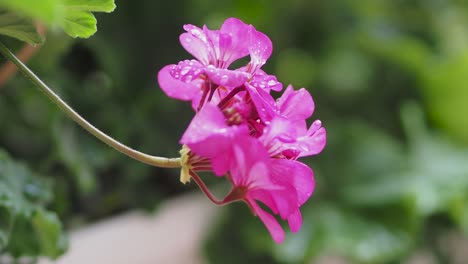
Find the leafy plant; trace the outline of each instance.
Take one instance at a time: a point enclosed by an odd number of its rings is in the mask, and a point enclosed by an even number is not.
[[[67,248],[67,241],[63,233],[62,225],[55,213],[46,209],[46,205],[50,203],[53,197],[50,182],[34,174],[23,164],[14,161],[4,152],[0,152],[0,245],[0,252],[7,252],[15,257],[26,256],[34,257],[40,255],[47,256],[55,258],[61,255]]]
[[[6,35],[33,44],[39,44],[44,40],[35,29],[33,20],[41,21],[52,27],[60,27],[71,37],[87,38],[93,35],[97,30],[97,20],[92,12],[112,12],[115,8],[114,0],[57,0],[39,1],[41,2],[26,0],[1,0],[0,7],[7,8],[10,12],[3,10],[0,14],[0,34]]]

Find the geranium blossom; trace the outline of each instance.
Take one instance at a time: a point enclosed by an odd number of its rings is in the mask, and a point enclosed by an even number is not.
[[[314,121],[308,128],[307,121],[313,114],[315,107],[312,97],[305,88],[296,90],[290,85],[276,101],[270,91],[280,92],[283,87],[274,75],[270,75],[261,69],[272,54],[272,44],[268,36],[238,19],[228,18],[218,30],[210,30],[205,25],[201,28],[191,25],[184,25],[186,32],[181,34],[180,39],[182,46],[196,58],[169,65],[159,71],[158,80],[161,87],[168,96],[185,101],[191,101],[196,114],[181,138],[180,143],[184,145],[181,151],[182,159],[181,181],[186,184],[192,177],[207,196],[215,203],[220,205],[240,200],[246,202],[254,214],[258,216],[269,231],[274,241],[279,243],[284,240],[285,233],[276,219],[276,216],[288,222],[291,232],[297,232],[303,223],[300,208],[311,196],[315,185],[312,169],[296,159],[302,157],[316,155],[322,151],[326,142],[326,132],[319,120]],[[212,171],[217,177],[223,177],[231,183],[233,189],[220,201],[214,197],[197,174],[198,171]],[[243,67],[233,70],[228,68],[231,63],[249,54],[251,60]],[[269,208],[270,212],[263,209],[260,204]]]
[[[213,99],[214,90],[220,88],[229,90],[242,84],[248,80],[256,70],[264,64],[271,53],[271,42],[267,36],[257,31],[252,25],[248,25],[236,18],[229,18],[223,24],[220,30],[211,30],[204,26],[200,28],[193,25],[184,25],[185,33],[181,34],[180,41],[183,47],[198,60],[185,60],[178,63],[165,66],[158,74],[158,81],[164,92],[170,97],[186,101],[191,101],[194,107],[203,103],[208,95]],[[243,69],[233,70],[228,69],[231,63],[250,54],[251,60],[248,66],[248,70]],[[215,96],[215,100],[220,98]]]

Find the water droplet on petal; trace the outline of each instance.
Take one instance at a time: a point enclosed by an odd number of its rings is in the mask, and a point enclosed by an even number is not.
[[[278,83],[274,80],[270,80],[269,82],[268,80],[268,85],[271,86],[273,86],[277,84]]]
[[[229,78],[227,75],[223,75],[220,80],[220,84],[223,85],[224,85],[228,82]]]
[[[186,67],[182,68],[182,69],[180,73],[182,75],[186,75],[189,71],[190,73],[191,68],[189,67]]]

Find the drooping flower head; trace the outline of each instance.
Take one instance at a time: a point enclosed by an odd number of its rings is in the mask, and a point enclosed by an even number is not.
[[[185,33],[180,34],[181,45],[196,58],[165,66],[158,74],[158,81],[163,91],[170,97],[191,102],[196,114],[181,138],[180,143],[184,145],[181,151],[182,159],[181,181],[186,184],[192,177],[208,197],[218,205],[240,200],[244,201],[261,220],[269,231],[274,241],[279,243],[284,240],[285,233],[275,218],[278,217],[287,221],[292,232],[298,232],[302,223],[300,208],[312,194],[315,185],[312,169],[296,159],[302,157],[315,155],[321,152],[326,143],[326,132],[319,120],[314,121],[308,129],[306,120],[313,114],[315,107],[314,101],[306,89],[295,90],[290,85],[277,100],[269,93],[281,91],[283,86],[274,75],[267,74],[260,68],[266,63],[272,52],[271,40],[263,33],[235,18],[229,18],[224,22],[219,30],[210,30],[205,25],[201,28],[191,25],[184,25]],[[198,171],[212,171],[216,176],[225,178],[232,184],[232,191],[222,200],[216,200],[197,174]],[[232,62],[249,55],[251,60],[244,66],[238,69],[228,69]],[[262,208],[259,204],[269,207],[269,212]]]

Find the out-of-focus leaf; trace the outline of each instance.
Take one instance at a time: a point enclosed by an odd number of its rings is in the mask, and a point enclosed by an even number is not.
[[[19,16],[11,12],[9,12],[0,9],[0,34],[15,38],[32,44],[39,44],[43,42],[43,38],[40,36],[31,20]]]
[[[245,263],[274,264],[277,263],[269,253],[273,247],[273,242],[268,232],[261,221],[253,216],[245,204],[240,203],[236,203],[231,206],[230,210],[225,210],[222,219],[212,231],[205,246],[206,253],[213,263],[224,263],[228,264]]]
[[[446,211],[450,204],[468,189],[468,151],[453,145],[451,142],[439,136],[428,133],[422,121],[423,117],[418,107],[414,105],[406,105],[403,109],[402,114],[410,145],[409,153],[401,158],[408,161],[402,166],[396,162],[395,166],[399,170],[387,171],[383,166],[381,171],[376,173],[380,177],[364,178],[354,177],[355,182],[346,186],[343,190],[345,201],[357,206],[381,206],[388,203],[403,202],[416,209],[419,215],[426,216],[438,212]]]
[[[73,174],[79,190],[82,193],[89,193],[95,190],[96,186],[96,182],[91,165],[87,161],[85,154],[85,149],[83,145],[79,143],[78,136],[76,132],[76,126],[74,123],[66,122],[56,122],[54,130],[56,147],[58,152],[59,158],[63,161]]]
[[[305,221],[302,229],[299,233],[287,236],[285,244],[275,246],[274,254],[277,258],[288,263],[296,263],[319,256],[329,254],[337,254],[354,260],[358,263],[382,263],[390,260],[409,251],[414,243],[414,234],[416,230],[415,219],[411,212],[399,206],[392,206],[375,210],[370,210],[359,213],[334,206],[330,204],[323,204],[319,206],[307,207],[304,217]],[[388,217],[395,214],[399,215],[398,220]]]
[[[45,1],[25,0],[0,0],[0,6],[5,7],[24,15],[32,19],[39,19],[51,25],[59,25],[69,36],[76,38],[87,38],[94,34],[97,30],[96,26],[97,22],[92,12],[111,12],[116,8],[114,0],[49,0]]]
[[[468,110],[468,85],[465,78],[468,74],[468,47],[465,47],[465,50],[459,54],[447,57],[443,60],[438,59],[426,67],[425,73],[422,77],[423,89],[422,89],[428,108],[429,115],[436,123],[440,127],[444,129],[456,139],[461,140],[468,144],[468,120],[467,116]]]
[[[47,182],[35,175],[27,168],[23,165],[12,161],[4,152],[0,152],[0,216],[2,216],[0,223],[0,251],[4,252],[16,257],[23,256],[37,256],[41,255],[55,258],[63,254],[67,247],[67,243],[62,231],[62,226],[56,215],[52,212],[47,211],[44,207],[52,198],[50,186]]]
[[[97,30],[96,23],[97,25],[97,21],[92,12],[112,12],[115,8],[114,0],[64,0],[64,16],[61,22],[61,25],[66,33],[74,38],[78,37],[83,38],[87,38],[94,34]]]
[[[11,10],[32,18],[39,19],[45,22],[50,23],[56,22],[60,16],[63,8],[62,4],[62,0],[43,0],[39,1],[35,0],[0,0],[0,6],[5,7]]]

